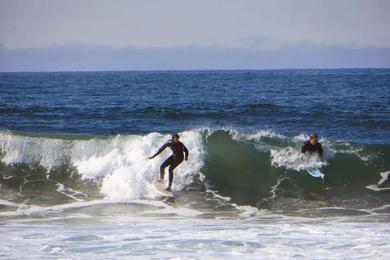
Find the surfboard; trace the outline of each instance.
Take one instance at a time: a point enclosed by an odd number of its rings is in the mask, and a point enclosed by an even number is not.
[[[166,191],[164,185],[164,183],[162,182],[158,182],[156,179],[154,182],[153,180],[152,186],[155,188],[156,192],[163,196],[168,197],[174,197],[174,193],[171,191]]]
[[[317,168],[310,168],[306,170],[308,171],[307,172],[312,176],[315,177],[319,177],[323,179],[324,179],[324,174]]]

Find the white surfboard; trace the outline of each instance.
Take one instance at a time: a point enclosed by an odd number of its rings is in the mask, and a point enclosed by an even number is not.
[[[306,170],[308,171],[307,172],[312,176],[315,177],[319,177],[323,179],[324,179],[324,174],[317,168],[310,168]]]
[[[166,191],[165,188],[167,187],[164,187],[164,183],[162,182],[158,182],[156,179],[154,182],[153,180],[152,186],[155,188],[156,192],[163,196],[168,197],[174,197],[174,193],[171,191]]]

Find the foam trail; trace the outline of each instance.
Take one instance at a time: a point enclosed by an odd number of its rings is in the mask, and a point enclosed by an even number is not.
[[[304,155],[300,151],[295,148],[291,147],[279,149],[271,149],[270,153],[272,160],[272,165],[278,167],[284,167],[288,169],[299,171],[315,168],[320,168],[328,164],[324,161],[323,161],[315,154],[311,156]]]
[[[14,207],[18,207],[19,205],[17,204],[6,200],[0,199],[0,206],[5,206]]]
[[[376,191],[390,190],[390,187],[380,188],[379,186],[384,183],[384,182],[388,180],[388,176],[390,175],[390,171],[385,171],[387,172],[381,172],[380,174],[381,178],[378,182],[377,184],[370,185],[366,186],[366,188],[371,190]]]
[[[240,141],[241,140],[250,140],[261,141],[263,137],[274,138],[285,139],[286,137],[280,134],[274,132],[270,130],[260,130],[253,133],[244,133],[233,129],[229,129],[230,134],[234,140]]]

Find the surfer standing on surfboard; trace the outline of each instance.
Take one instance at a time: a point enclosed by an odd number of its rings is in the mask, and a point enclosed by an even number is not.
[[[180,136],[176,133],[172,135],[172,139],[165,143],[153,156],[149,157],[149,159],[152,159],[158,155],[168,147],[173,151],[172,155],[165,160],[160,167],[160,180],[158,181],[162,182],[164,179],[165,172],[165,168],[169,166],[169,184],[167,188],[164,190],[169,191],[171,191],[171,188],[173,180],[173,171],[178,165],[182,163],[183,159],[188,160],[188,156],[189,154],[188,150],[185,146],[184,144],[179,141]],[[184,152],[185,156],[183,154]]]
[[[318,153],[322,158],[323,153],[323,149],[321,144],[322,143],[318,142],[318,135],[315,133],[311,133],[313,134],[310,134],[309,140],[305,142],[301,149],[301,152],[304,153],[307,151],[314,152],[318,152]]]

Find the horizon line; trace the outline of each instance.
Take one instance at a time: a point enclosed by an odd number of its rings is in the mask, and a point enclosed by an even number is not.
[[[10,73],[72,73],[95,72],[193,72],[222,71],[267,71],[290,70],[371,70],[369,69],[376,70],[383,70],[390,69],[390,67],[294,67],[286,68],[280,67],[282,68],[248,68],[226,69],[220,69],[216,68],[210,69],[133,69],[125,70],[127,69],[119,70],[49,70],[35,71],[31,70],[21,71],[0,71],[1,74]]]

